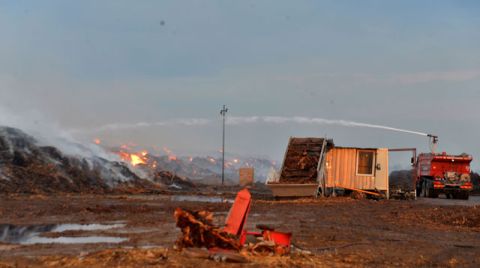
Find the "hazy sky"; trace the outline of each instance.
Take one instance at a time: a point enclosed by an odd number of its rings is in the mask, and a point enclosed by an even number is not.
[[[44,1],[0,0],[0,108],[41,126],[54,122],[80,139],[88,141],[98,137],[108,144],[134,142],[143,145],[167,146],[181,153],[197,153],[217,151],[221,145],[220,107],[224,103],[230,107],[228,115],[237,117],[270,116],[340,119],[395,127],[440,135],[440,149],[455,153],[468,152],[480,159],[480,5],[478,1],[258,1],[178,1],[86,1]],[[281,122],[249,121],[244,117],[242,123],[227,125],[227,151],[242,154],[266,155],[281,160],[289,136],[330,136],[339,145],[369,147],[416,147],[421,151],[428,150],[427,139],[420,136],[389,131],[290,121]],[[477,159],[474,168],[480,168]]]

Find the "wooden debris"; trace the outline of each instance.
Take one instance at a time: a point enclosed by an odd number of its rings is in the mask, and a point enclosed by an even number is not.
[[[239,242],[237,237],[227,233],[212,224],[213,213],[206,211],[198,211],[192,212],[177,208],[174,214],[176,221],[176,226],[180,228],[182,232],[182,236],[177,240],[176,244],[179,248],[192,247],[202,248],[204,247],[208,249],[213,248],[220,248],[225,249],[240,250],[242,246]]]
[[[260,241],[260,242],[252,244],[247,245],[247,250],[255,255],[276,255],[281,256],[289,254],[290,252],[289,248],[286,247],[275,243],[274,241]]]
[[[282,183],[293,183],[297,184],[310,183],[317,183],[318,170],[317,169],[324,139],[320,138],[291,138],[286,153],[280,177],[279,182]],[[327,149],[333,145],[327,142]]]
[[[353,188],[341,186],[337,186],[340,188],[343,188],[347,190],[350,190],[362,193],[369,195],[371,195],[379,197],[383,197],[383,195],[379,193],[375,192],[369,191]]]

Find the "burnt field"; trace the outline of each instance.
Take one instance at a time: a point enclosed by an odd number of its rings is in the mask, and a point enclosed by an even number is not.
[[[221,196],[200,197],[192,196],[150,195],[16,195],[2,196],[0,204],[0,234],[2,238],[0,245],[0,267],[29,266],[71,266],[76,267],[101,266],[105,267],[120,266],[127,267],[148,265],[178,267],[217,267],[234,265],[188,256],[174,249],[173,245],[181,232],[175,227],[173,214],[176,207],[194,210],[206,209],[214,212],[214,222],[219,225],[224,221],[231,205],[232,193]],[[255,224],[267,224],[275,226],[279,230],[293,232],[293,245],[304,250],[284,257],[247,255],[249,263],[241,265],[248,267],[318,267],[337,266],[344,267],[373,266],[457,266],[476,267],[480,266],[480,206],[454,206],[420,201],[368,200],[356,200],[349,198],[331,198],[315,200],[274,201],[255,198],[247,222],[247,229],[253,232]]]

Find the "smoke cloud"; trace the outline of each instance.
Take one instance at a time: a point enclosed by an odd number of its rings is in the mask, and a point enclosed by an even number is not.
[[[82,143],[75,138],[70,131],[63,129],[52,120],[46,117],[41,113],[37,111],[25,111],[22,113],[14,113],[0,106],[0,126],[17,128],[34,137],[41,146],[53,146],[59,149],[64,153],[68,155],[79,156],[86,158],[100,157],[112,161],[118,161],[121,159],[116,155],[107,151],[93,143]]]
[[[149,122],[139,122],[130,124],[126,123],[117,123],[109,124],[105,125],[91,131],[99,132],[108,131],[123,130],[128,129],[145,128],[163,126],[172,126],[176,125],[183,126],[199,126],[211,124],[211,120],[206,119],[189,118],[191,119],[178,119],[165,121]],[[84,132],[81,130],[74,130],[74,132]]]

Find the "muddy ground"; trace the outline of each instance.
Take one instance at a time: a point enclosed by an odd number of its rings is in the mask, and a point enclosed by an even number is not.
[[[260,223],[274,225],[280,230],[293,232],[293,243],[298,247],[310,251],[313,255],[297,253],[287,257],[248,256],[250,263],[235,266],[258,267],[330,267],[425,266],[480,267],[480,206],[454,206],[423,201],[361,200],[340,197],[314,200],[279,201],[255,200],[249,215],[247,229],[254,230],[255,225]],[[127,267],[157,266],[178,267],[218,267],[231,265],[210,260],[190,258],[172,248],[179,234],[174,222],[173,213],[176,207],[191,209],[208,209],[215,212],[216,224],[222,224],[231,205],[227,202],[197,202],[167,195],[85,195],[33,196],[11,195],[0,197],[0,224],[28,226],[66,223],[85,224],[99,223],[106,224],[121,224],[116,229],[71,231],[41,234],[45,237],[62,237],[104,236],[129,239],[117,244],[43,244],[23,245],[12,243],[0,243],[0,267],[53,266],[93,267],[97,266],[110,267],[120,266]],[[202,201],[222,201],[221,198]]]

